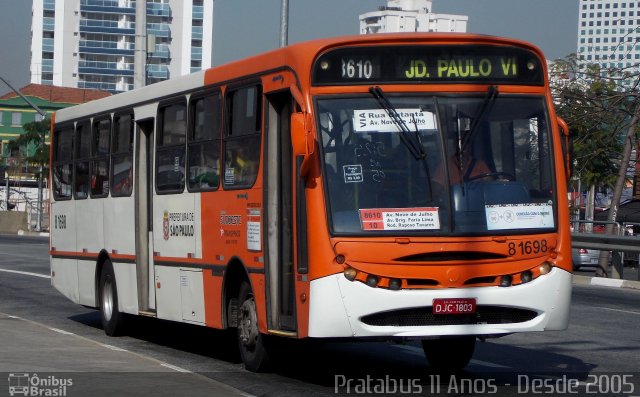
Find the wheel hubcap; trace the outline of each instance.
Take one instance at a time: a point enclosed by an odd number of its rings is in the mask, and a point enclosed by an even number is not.
[[[111,278],[107,278],[103,286],[102,301],[102,308],[103,314],[106,320],[106,321],[110,321],[113,313],[113,292],[112,283],[110,279]]]
[[[249,350],[253,350],[257,343],[259,333],[258,329],[256,309],[254,300],[251,298],[245,301],[240,308],[239,335],[242,345]]]

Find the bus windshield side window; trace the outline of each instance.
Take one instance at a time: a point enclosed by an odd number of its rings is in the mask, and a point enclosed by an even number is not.
[[[156,188],[158,193],[180,193],[184,191],[185,171],[185,150],[187,122],[187,111],[185,102],[178,102],[160,108],[159,115],[159,132],[157,140],[156,167]]]
[[[261,112],[262,106],[260,86],[251,86],[232,91],[227,96],[226,108],[229,121],[226,130],[224,145],[224,159],[225,165],[223,182],[224,188],[246,188],[252,186],[256,179],[260,157],[261,129]]]
[[[109,174],[110,162],[109,158],[110,148],[111,122],[110,117],[94,121],[93,126],[92,159],[91,164],[91,186],[90,190],[92,198],[96,198],[107,197],[109,193]]]
[[[116,115],[114,118],[114,133],[112,147],[112,196],[130,196],[132,192],[133,172],[132,164],[133,156],[132,158],[134,130],[133,115],[129,114]]]
[[[220,169],[219,165],[220,149],[221,107],[221,97],[219,92],[194,99],[190,103],[190,121],[188,155],[188,191],[207,191],[216,190],[219,185],[219,179]]]
[[[70,126],[54,131],[54,154],[53,177],[53,192],[55,200],[63,200],[71,198],[73,174],[73,126]]]
[[[89,194],[89,183],[91,148],[91,134],[90,121],[86,121],[78,122],[76,126],[75,164],[74,195],[74,199],[86,199]]]

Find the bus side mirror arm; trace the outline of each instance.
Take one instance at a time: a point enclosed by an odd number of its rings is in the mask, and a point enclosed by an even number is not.
[[[312,118],[309,113],[300,112],[296,112],[291,114],[291,139],[294,156],[304,156],[299,170],[300,176],[304,177],[309,173],[311,162],[315,149],[315,141],[311,133]]]
[[[565,171],[568,180],[572,177],[574,171],[573,160],[573,141],[571,137],[568,125],[563,118],[557,117],[557,122],[560,130],[562,134],[562,142],[563,154],[565,162]]]

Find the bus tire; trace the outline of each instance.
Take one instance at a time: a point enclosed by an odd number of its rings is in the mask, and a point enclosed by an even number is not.
[[[425,355],[430,365],[437,370],[450,371],[457,371],[467,366],[473,355],[475,348],[476,336],[460,336],[458,337],[451,337],[436,339],[422,340],[422,344]]]
[[[114,270],[111,262],[107,259],[103,265],[100,277],[99,288],[99,297],[102,325],[105,332],[108,336],[116,336],[121,335],[124,329],[124,322],[125,318],[123,313],[119,312],[116,281]]]
[[[267,369],[269,362],[269,356],[266,345],[266,336],[259,332],[257,312],[254,296],[249,283],[245,281],[242,284],[239,291],[238,324],[237,332],[239,348],[242,360],[247,370],[254,372],[262,372]]]

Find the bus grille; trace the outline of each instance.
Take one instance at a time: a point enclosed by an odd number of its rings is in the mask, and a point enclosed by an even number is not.
[[[418,326],[457,325],[482,324],[504,324],[525,322],[533,319],[537,316],[536,312],[529,310],[496,306],[477,306],[475,314],[469,315],[433,315],[431,306],[376,313],[362,317],[361,321],[368,325],[375,326],[395,326],[399,327]]]

